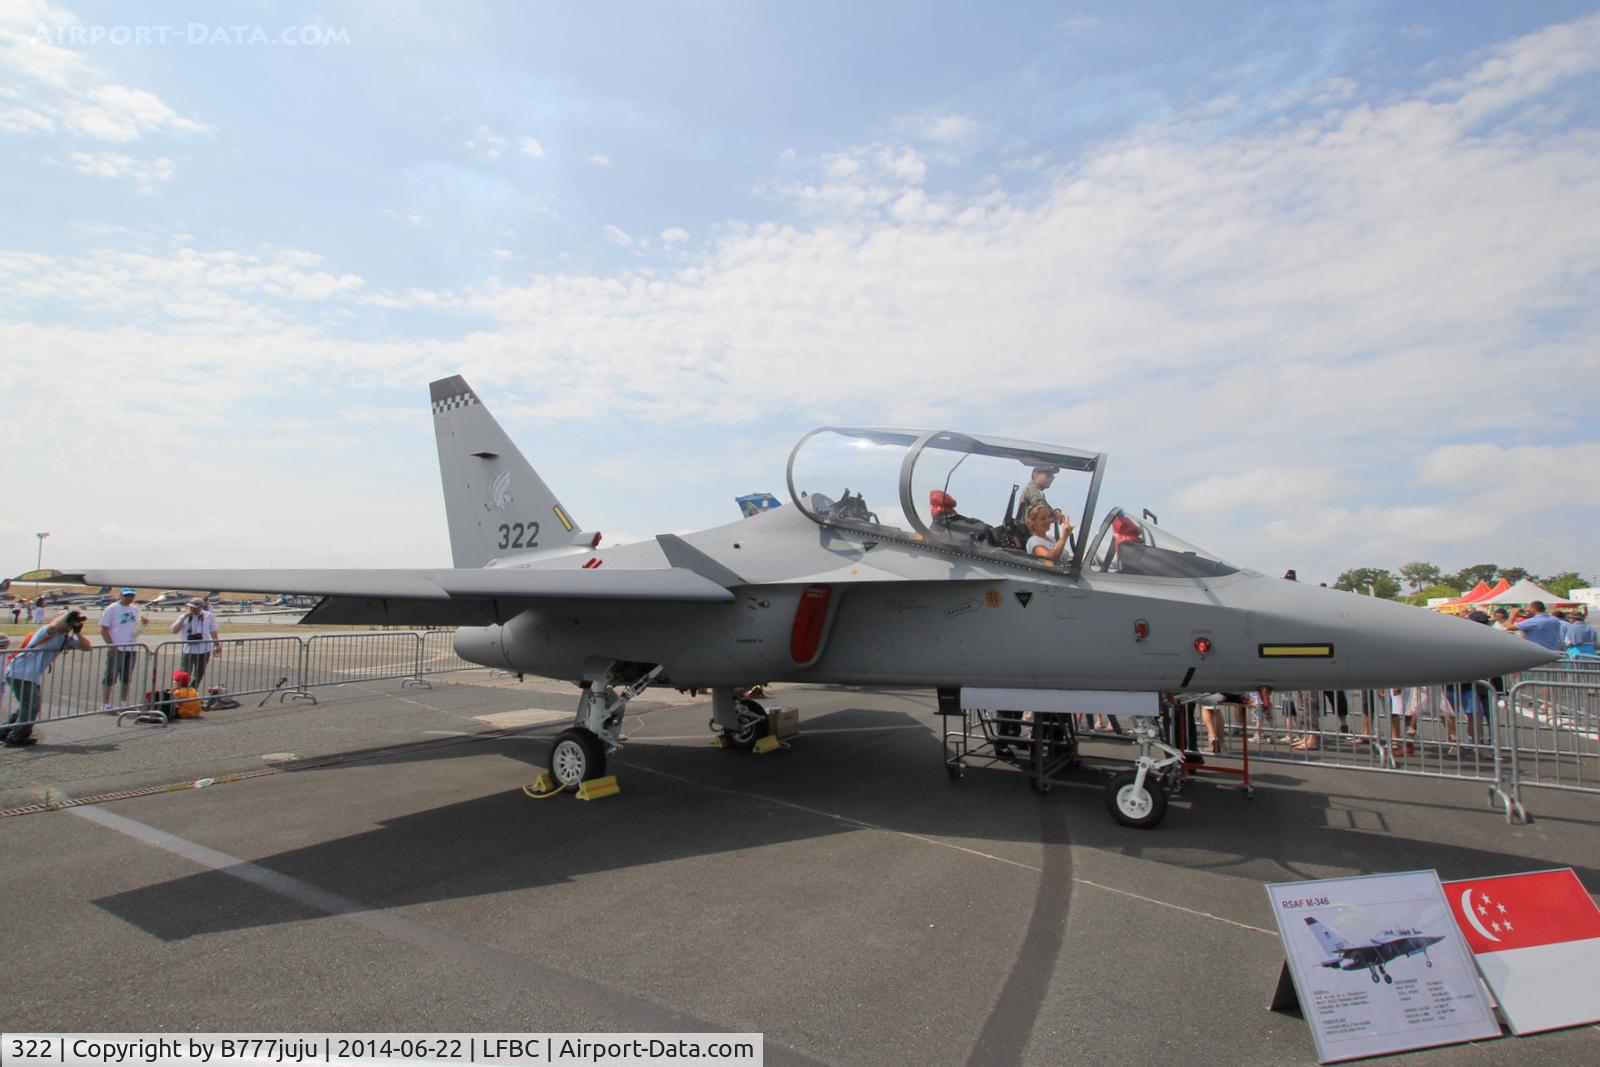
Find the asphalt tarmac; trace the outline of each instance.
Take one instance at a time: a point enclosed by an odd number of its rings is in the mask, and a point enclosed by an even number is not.
[[[323,690],[319,706],[253,705],[170,727],[115,727],[107,716],[46,725],[40,746],[0,754],[0,805],[27,812],[0,819],[6,925],[0,1028],[9,1031],[761,1031],[769,1064],[1028,1064],[1154,1062],[1311,1063],[1316,1053],[1301,1019],[1265,1010],[1283,958],[1263,883],[1434,867],[1444,879],[1573,866],[1590,890],[1600,887],[1600,797],[1531,792],[1534,825],[1508,827],[1481,785],[1302,767],[1258,767],[1253,801],[1224,779],[1191,785],[1154,831],[1123,829],[1106,815],[1097,776],[1040,798],[1012,768],[974,769],[959,783],[946,776],[932,695],[783,687],[774,696],[801,709],[801,736],[789,749],[761,756],[709,747],[706,701],[652,691],[629,707],[629,745],[613,765],[622,793],[594,802],[524,796],[574,703],[574,691],[471,674],[438,677],[429,691],[379,681]],[[1600,1054],[1598,1027],[1409,1054],[1415,1064],[1594,1062]]]

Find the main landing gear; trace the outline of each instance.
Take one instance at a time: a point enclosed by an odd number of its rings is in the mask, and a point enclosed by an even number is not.
[[[604,776],[607,757],[621,749],[620,730],[627,703],[642,692],[663,670],[659,664],[640,673],[638,664],[613,664],[599,687],[586,686],[581,695],[573,726],[557,735],[549,756],[549,770],[557,785],[565,787]]]

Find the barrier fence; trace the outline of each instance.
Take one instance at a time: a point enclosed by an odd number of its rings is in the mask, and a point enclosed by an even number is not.
[[[423,645],[421,656],[423,674],[436,674],[460,671],[485,669],[480,665],[471,663],[460,658],[453,649],[454,630],[430,630],[421,633]]]
[[[306,640],[302,688],[382,680],[402,680],[402,687],[413,685],[428,687],[429,683],[422,676],[423,635],[416,632],[396,631],[358,634],[318,634]]]
[[[233,698],[277,694],[280,701],[299,700],[317,703],[312,688],[399,679],[403,686],[429,684],[423,675],[484,668],[459,659],[450,643],[452,632],[381,631],[366,633],[231,638],[213,642],[167,641],[152,645],[107,646],[97,642],[89,649],[68,650],[55,657],[43,674],[35,691],[23,690],[38,699],[32,722],[40,724],[104,713],[118,714],[118,718],[165,723],[164,717],[151,714],[158,693],[173,688],[173,672],[183,669],[204,699],[214,687]],[[9,684],[0,687],[0,722],[18,712],[18,689]],[[31,653],[13,648],[0,652],[0,662],[10,663]]]
[[[1253,762],[1323,766],[1487,783],[1491,801],[1504,809],[1509,821],[1530,821],[1520,793],[1524,787],[1543,787],[1600,794],[1600,660],[1565,660],[1556,665],[1509,677],[1445,685],[1373,690],[1278,691],[1264,704],[1252,693],[1244,703],[1217,702],[1199,707],[1202,727],[1192,747],[1204,753],[1245,755]]]

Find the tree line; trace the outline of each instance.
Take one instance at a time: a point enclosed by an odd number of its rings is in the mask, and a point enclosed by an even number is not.
[[[1367,594],[1371,589],[1381,598],[1400,600],[1421,606],[1431,599],[1459,596],[1472,589],[1481,581],[1492,586],[1502,579],[1513,584],[1526,577],[1558,597],[1568,597],[1573,589],[1600,584],[1593,576],[1585,577],[1573,570],[1546,576],[1537,576],[1522,567],[1504,567],[1490,563],[1472,565],[1457,572],[1446,572],[1436,565],[1428,562],[1413,562],[1400,567],[1398,573],[1383,568],[1365,567],[1344,571],[1336,581],[1333,588]],[[1411,588],[1411,593],[1403,596],[1403,584]]]

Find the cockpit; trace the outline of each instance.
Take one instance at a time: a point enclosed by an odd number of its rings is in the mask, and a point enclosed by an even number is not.
[[[823,526],[1014,565],[1050,570],[1182,578],[1209,578],[1233,573],[1238,569],[1159,528],[1148,511],[1136,516],[1116,507],[1096,527],[1092,526],[1106,455],[1038,443],[952,432],[886,428],[824,427],[804,436],[791,453],[788,469],[789,494],[800,511]],[[1052,515],[1045,530],[1029,530],[1024,502],[1043,500]],[[1058,558],[1031,554],[1028,539],[1041,538],[1063,545]]]

